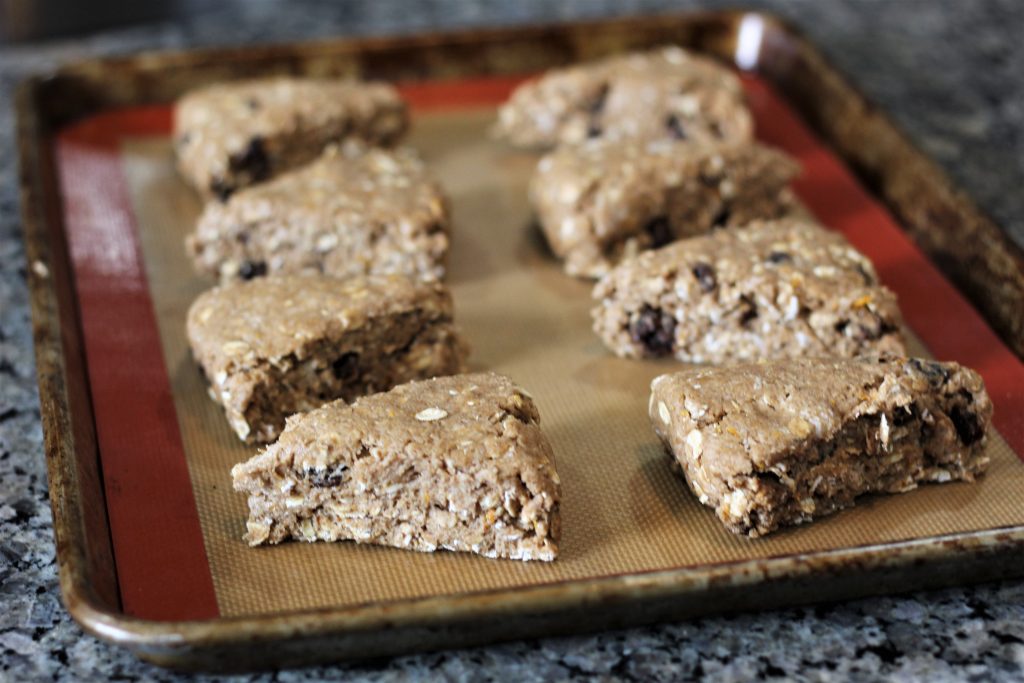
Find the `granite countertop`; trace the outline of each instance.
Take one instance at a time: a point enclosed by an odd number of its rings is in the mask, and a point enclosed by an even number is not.
[[[21,78],[85,56],[214,44],[289,40],[350,34],[379,34],[491,24],[545,21],[681,9],[682,3],[663,0],[544,3],[539,0],[509,3],[474,0],[429,0],[410,12],[406,3],[353,0],[346,2],[228,2],[185,22],[145,26],[70,40],[0,47],[0,649],[0,680],[177,680],[178,676],[150,666],[81,632],[60,604],[46,484],[19,218],[11,93]],[[790,679],[818,680],[974,680],[1024,678],[1024,582],[1016,581],[891,598],[694,621],[590,636],[517,643],[464,651],[407,657],[361,665],[241,677],[230,680],[315,680],[346,675],[354,680],[392,680],[408,677],[460,680],[674,680],[701,676],[709,680]],[[1023,245],[1024,235],[1024,78],[1024,4],[1013,0],[858,1],[766,0],[746,4],[775,10],[801,27],[853,81],[884,109]],[[736,6],[730,1],[689,3],[696,7]]]

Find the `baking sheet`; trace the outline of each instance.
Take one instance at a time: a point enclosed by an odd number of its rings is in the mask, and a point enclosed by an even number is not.
[[[490,140],[486,133],[494,114],[491,106],[447,106],[435,104],[417,111],[409,143],[419,149],[452,199],[454,228],[450,279],[458,322],[473,346],[471,368],[505,372],[535,395],[563,484],[561,555],[555,564],[497,561],[456,553],[423,554],[352,544],[291,544],[250,550],[241,540],[246,513],[245,498],[231,491],[229,469],[255,452],[236,440],[190,358],[184,334],[184,315],[195,296],[213,283],[195,276],[181,246],[201,206],[175,174],[169,138],[154,124],[155,135],[117,137],[116,155],[92,153],[81,137],[65,137],[61,173],[78,187],[80,215],[90,196],[110,195],[112,186],[123,189],[119,218],[137,237],[138,262],[152,307],[173,409],[159,418],[180,432],[180,456],[171,443],[160,446],[185,461],[216,611],[220,616],[241,616],[534,585],[876,544],[1024,523],[1024,508],[1013,503],[1024,493],[1024,467],[999,435],[990,441],[991,470],[979,483],[929,486],[907,495],[864,499],[855,509],[757,541],[738,537],[725,530],[673,472],[647,421],[646,406],[650,379],[678,365],[671,361],[632,361],[611,357],[590,330],[590,284],[564,276],[531,223],[525,188],[536,157]],[[868,199],[834,158],[814,141],[761,81],[746,79],[760,135],[798,157],[806,167],[796,191],[825,223],[841,229],[877,262],[882,280],[897,290],[909,320],[939,356],[979,365],[974,345],[1000,343],[902,236],[889,217]],[[132,592],[145,581],[145,542],[121,540],[111,519],[126,612],[138,616],[167,619],[149,596],[156,594],[180,610],[199,603],[187,581]],[[147,442],[123,428],[120,434],[141,459],[147,458]],[[109,365],[89,362],[93,386],[109,380]],[[84,229],[69,239],[93,245],[103,231]],[[998,419],[1013,397],[993,390]],[[107,483],[108,501],[113,516],[122,496]],[[123,528],[131,530],[133,501],[123,505]],[[113,165],[120,177],[93,172]],[[144,459],[123,465],[145,471]]]

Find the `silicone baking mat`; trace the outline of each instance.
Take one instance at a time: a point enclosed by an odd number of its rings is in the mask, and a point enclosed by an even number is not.
[[[57,149],[64,212],[75,276],[120,590],[126,614],[157,620],[198,619],[300,610],[577,580],[885,543],[1024,523],[1024,468],[1014,454],[1024,452],[1024,367],[901,231],[894,221],[763,81],[744,78],[761,140],[789,151],[804,167],[794,187],[801,201],[826,225],[842,232],[874,261],[884,282],[896,291],[920,352],[965,363],[982,371],[996,406],[991,469],[978,483],[927,486],[906,495],[863,499],[855,509],[757,541],[726,532],[673,472],[645,417],[649,380],[677,364],[615,359],[590,331],[590,285],[564,275],[532,225],[525,189],[537,155],[514,151],[486,135],[495,110],[517,81],[510,79],[415,84],[402,89],[414,108],[414,126],[407,143],[419,149],[451,197],[454,221],[450,277],[458,322],[473,345],[471,367],[507,373],[536,397],[563,483],[561,556],[555,563],[518,563],[453,553],[423,554],[351,543],[283,545],[250,550],[243,542],[246,499],[231,490],[229,469],[255,452],[235,439],[191,359],[184,335],[184,317],[192,299],[212,283],[194,275],[181,245],[201,209],[197,197],[175,175],[170,137],[171,109],[163,106],[112,111],[75,125],[60,134]]]

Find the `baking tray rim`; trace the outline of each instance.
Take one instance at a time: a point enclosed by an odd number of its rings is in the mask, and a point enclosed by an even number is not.
[[[313,54],[325,45],[341,53],[384,52],[400,44],[424,49],[447,45],[482,45],[513,36],[611,26],[649,26],[674,22],[679,28],[704,23],[735,28],[744,17],[754,16],[789,37],[839,76],[798,29],[768,12],[741,10],[658,15],[646,17],[385,37],[331,39],[270,46],[218,48],[140,53],[135,55],[86,60],[60,69],[52,75],[31,77],[19,86],[15,95],[22,210],[44,438],[62,596],[70,613],[88,632],[160,663],[181,663],[160,653],[185,648],[203,648],[353,632],[382,631],[412,626],[454,624],[476,618],[512,615],[528,617],[597,606],[619,599],[633,602],[697,594],[714,587],[743,588],[854,568],[867,578],[871,572],[948,560],[980,569],[957,583],[1024,574],[1024,566],[1016,560],[1024,551],[1024,525],[824,551],[496,590],[260,615],[221,617],[204,621],[155,621],[128,616],[104,598],[90,575],[83,488],[89,484],[80,480],[82,460],[76,449],[73,422],[90,435],[92,412],[76,415],[68,392],[68,360],[81,351],[76,305],[67,310],[74,286],[66,248],[62,248],[63,221],[53,208],[56,182],[53,172],[52,136],[39,103],[39,94],[58,79],[116,68],[160,73],[160,62],[240,60],[258,50],[266,61]],[[906,137],[882,112],[871,112],[902,140]],[[852,597],[890,589],[881,587],[826,597]],[[866,107],[864,97],[842,78],[841,83]],[[945,175],[931,164],[937,179],[955,188]],[[932,162],[922,151],[908,142],[920,161]],[[916,585],[948,585],[942,579]],[[961,198],[979,216],[985,217],[975,205]],[[642,617],[629,619],[629,623],[644,623]],[[84,373],[75,380],[88,383]]]
[[[264,614],[220,617],[208,620],[165,621],[149,620],[112,612],[87,600],[80,601],[78,615],[82,624],[91,626],[95,635],[125,644],[150,645],[173,645],[182,641],[182,630],[189,629],[194,644],[221,644],[235,640],[233,630],[216,626],[246,625],[246,636],[254,640],[264,636],[278,637],[308,633],[310,628],[333,632],[377,630],[424,624],[443,611],[445,619],[455,622],[475,617],[496,615],[510,609],[539,615],[565,607],[551,602],[554,597],[571,604],[626,596],[636,600],[652,599],[724,583],[736,587],[784,579],[797,579],[807,574],[846,568],[853,562],[866,571],[923,562],[952,553],[964,555],[1004,547],[1024,547],[1024,524],[975,531],[806,553],[796,553],[757,559],[696,565],[687,567],[556,582],[523,587],[391,600],[341,607],[325,607]],[[513,594],[516,599],[507,605],[501,602]]]

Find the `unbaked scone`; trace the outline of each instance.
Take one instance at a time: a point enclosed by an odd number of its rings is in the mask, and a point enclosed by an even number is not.
[[[667,46],[653,50],[613,56],[550,71],[518,87],[499,111],[495,133],[516,146],[533,148],[577,143],[587,139],[635,137],[650,139],[671,139],[695,142],[746,141],[753,137],[753,120],[747,108],[739,77],[723,64],[675,46]]]
[[[902,319],[895,294],[880,283],[872,263],[839,234],[803,220],[788,219],[754,223],[740,230],[725,230],[680,241],[619,264],[595,286],[594,330],[609,349],[620,356],[637,358],[671,356],[688,363],[721,363],[809,356],[906,355]]]
[[[670,141],[598,140],[575,146],[562,147],[541,159],[530,185],[530,198],[540,226],[553,253],[563,260],[566,273],[582,277],[598,278],[624,259],[676,240],[720,228],[740,226],[754,219],[774,218],[793,212],[794,206],[788,185],[799,169],[795,161],[780,151],[754,144],[694,145]]]
[[[187,333],[193,354],[210,382],[210,396],[224,407],[226,417],[238,436],[249,444],[275,440],[289,415],[338,399],[352,400],[361,395],[385,390],[406,381],[462,372],[468,348],[454,327],[452,297],[440,283],[416,283],[400,276],[340,279],[321,276],[270,276],[205,291],[192,305],[187,316]]]
[[[350,540],[427,552],[443,549],[476,553],[490,558],[554,561],[558,553],[560,485],[550,444],[540,428],[538,410],[530,397],[506,377],[488,372],[407,383],[388,392],[359,399],[349,406],[340,401],[292,418],[276,443],[231,471],[235,490],[248,495],[249,514],[245,539],[251,545],[274,544],[289,539],[308,541]]]
[[[406,106],[392,86],[383,83],[287,77],[277,77],[211,84],[187,93],[176,104],[174,114],[174,141],[179,170],[185,179],[204,195],[225,199],[240,188],[269,179],[281,172],[307,163],[319,155],[328,144],[354,138],[370,144],[389,144],[401,137],[408,125]]]
[[[694,368],[658,377],[652,383],[649,411],[652,426],[682,470],[691,489],[703,504],[712,508],[730,530],[753,537],[765,535],[781,527],[807,522],[853,505],[857,497],[869,493],[897,493],[911,490],[925,482],[971,481],[986,469],[989,459],[984,450],[994,407],[977,372],[954,363],[902,358],[859,358],[855,359],[801,359],[713,368]]]
[[[444,276],[449,243],[449,215],[447,201],[441,188],[430,176],[417,154],[411,149],[388,150],[349,143],[340,147],[331,147],[313,163],[268,182],[239,191],[226,202],[210,201],[185,244],[197,272],[224,280],[245,279],[272,273],[323,273],[337,277],[361,275],[401,274],[416,280],[440,280]]]

